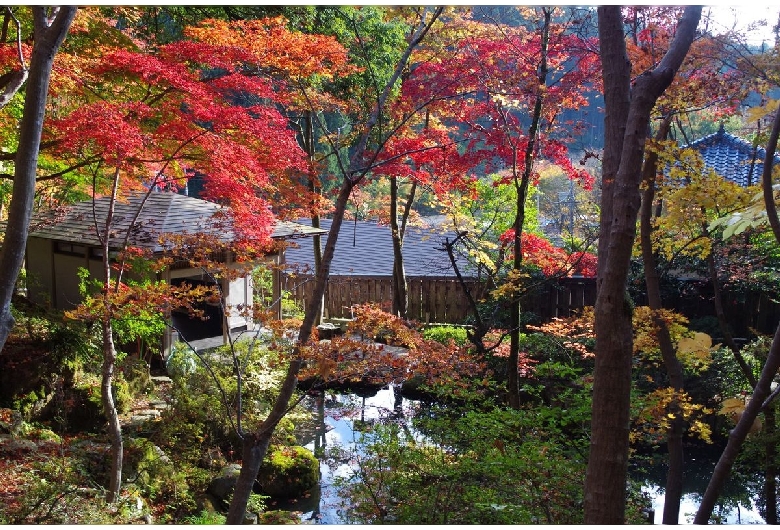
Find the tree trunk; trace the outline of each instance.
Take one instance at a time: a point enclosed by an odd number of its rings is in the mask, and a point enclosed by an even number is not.
[[[302,143],[308,159],[310,173],[308,182],[309,192],[313,195],[317,195],[321,194],[321,190],[318,177],[314,174],[315,160],[315,145],[313,119],[311,110],[305,110],[303,118],[303,125],[301,129]],[[321,236],[316,234],[313,238],[314,270],[316,276],[321,268],[322,251],[321,246]],[[317,208],[312,212],[311,219],[311,224],[313,228],[321,228],[320,217]],[[314,320],[318,324],[322,323],[323,313],[323,308],[328,307],[323,294],[322,308]]]
[[[101,324],[103,343],[103,357],[101,387],[101,399],[104,413],[107,419],[108,434],[111,444],[111,464],[109,486],[106,492],[106,502],[111,503],[116,501],[121,490],[123,463],[123,443],[121,427],[113,395],[114,370],[116,365],[117,355],[113,339],[113,331],[109,315]]]
[[[112,265],[110,260],[111,234],[120,176],[120,170],[117,168],[114,174],[111,196],[102,234],[98,233],[101,243],[102,255],[103,289],[103,313],[101,321],[103,357],[101,388],[101,399],[104,413],[106,417],[108,434],[111,441],[111,463],[109,487],[106,493],[106,501],[111,503],[117,500],[122,487],[123,455],[123,443],[121,427],[113,395],[113,386],[117,355],[113,334],[112,320],[114,316],[110,310],[111,304],[110,294]],[[117,280],[117,290],[119,285],[119,280]]]
[[[403,242],[403,235],[398,222],[398,184],[397,177],[391,175],[390,179],[390,223],[394,261],[393,262],[393,294],[392,313],[397,316],[403,319],[407,319],[408,298],[402,248]]]
[[[658,156],[654,151],[647,155],[643,168],[644,192],[643,190],[640,217],[640,236],[649,308],[655,312],[663,308],[658,270],[651,239],[652,230],[652,216],[655,193]],[[677,524],[679,520],[679,511],[683,488],[684,452],[683,444],[684,422],[679,405],[675,401],[669,405],[668,413],[674,415],[667,432],[668,466],[662,524]],[[654,314],[653,321],[658,330],[658,342],[671,387],[678,393],[683,391],[684,378],[682,366],[677,357],[676,350],[665,322],[659,315]],[[671,116],[667,116],[663,120],[656,135],[656,140],[665,140],[671,128]]]
[[[629,438],[631,374],[633,342],[632,337],[632,310],[626,291],[626,285],[639,208],[639,190],[643,155],[650,114],[657,99],[671,82],[692,42],[701,12],[701,6],[687,6],[668,51],[656,68],[637,77],[631,89],[631,65],[627,55],[620,6],[600,6],[598,10],[606,115],[599,250],[598,292],[595,310],[596,342],[590,451],[585,481],[585,524],[624,524]]]
[[[752,370],[745,360],[728,328],[728,324],[723,305],[722,292],[713,253],[714,249],[714,242],[712,242],[713,248],[708,256],[706,260],[711,284],[713,288],[713,297],[715,312],[724,343],[731,351],[740,367],[741,372],[751,387],[755,387],[757,381]],[[706,227],[705,228],[705,234],[707,234]]]
[[[522,232],[524,227],[525,213],[525,205],[528,194],[528,189],[534,167],[536,144],[539,126],[541,122],[545,91],[540,89],[536,97],[530,125],[528,131],[528,139],[524,156],[524,165],[522,174],[519,181],[517,173],[517,149],[513,145],[513,164],[512,171],[516,192],[516,215],[514,223],[514,258],[513,269],[518,272],[521,270],[523,257],[522,250]],[[520,336],[522,331],[521,312],[521,302],[519,296],[511,302],[510,313],[510,349],[507,368],[508,374],[508,398],[509,406],[515,409],[520,409],[520,394],[518,369],[520,345]],[[542,29],[538,81],[539,87],[546,88],[548,72],[547,57],[552,9],[543,8],[544,19]]]
[[[716,465],[693,521],[694,524],[707,524],[722,490],[729,476],[732,467],[755,419],[762,410],[764,401],[770,395],[770,386],[780,366],[780,324],[774,335],[771,347],[757,384],[747,405],[735,428],[731,430],[727,444]]]
[[[765,517],[767,525],[777,525],[777,475],[778,471],[776,463],[777,453],[777,427],[775,410],[773,406],[769,406],[764,409],[764,423],[763,434],[765,438],[764,446],[765,448],[765,483],[764,487],[765,499]]]
[[[29,70],[26,65],[22,50],[21,43],[23,39],[22,34],[21,24],[14,14],[10,6],[6,6],[3,19],[2,27],[0,30],[0,43],[4,43],[8,42],[8,32],[12,19],[14,23],[16,32],[16,40],[19,65],[18,69],[12,69],[4,74],[0,75],[0,109],[9,104],[15,95],[21,88],[27,79]]]
[[[729,475],[734,462],[755,419],[765,406],[764,401],[770,393],[770,386],[780,366],[780,325],[778,325],[766,360],[750,401],[734,429],[731,431],[727,444],[716,466],[694,519],[694,524],[707,524],[722,489]],[[765,208],[768,220],[776,241],[780,244],[780,222],[776,208],[772,178],[774,163],[774,157],[780,132],[780,111],[775,117],[765,153],[762,183]]]
[[[11,302],[17,279],[23,263],[34,199],[38,158],[50,78],[54,57],[65,37],[77,10],[74,6],[60,7],[50,25],[47,15],[48,8],[35,5],[32,9],[34,24],[34,41],[25,97],[23,115],[21,120],[11,200],[2,249],[0,253],[0,350],[2,350],[15,322],[11,314]]]
[[[398,222],[398,184],[397,177],[390,175],[390,223],[392,239],[394,260],[393,273],[393,290],[392,313],[403,319],[408,319],[408,292],[403,259],[403,244],[406,225],[416,193],[417,181],[413,180],[411,189],[405,203],[400,226]],[[430,116],[426,109],[424,130],[428,129]]]
[[[466,329],[468,339],[474,346],[476,355],[481,358],[487,351],[484,342],[484,338],[490,329],[490,324],[483,319],[479,311],[479,307],[475,298],[460,271],[455,256],[454,249],[460,239],[466,236],[468,232],[462,232],[457,235],[454,241],[450,242],[448,237],[443,244],[443,250],[447,253],[449,260],[461,288],[466,297],[473,320],[473,325]]]
[[[259,470],[268,448],[274,429],[287,412],[289,402],[295,391],[298,373],[302,365],[300,350],[310,339],[318,311],[326,286],[339,232],[348,203],[349,197],[355,183],[349,179],[345,179],[336,202],[334,211],[322,258],[322,267],[315,279],[315,285],[311,300],[308,301],[306,314],[300,328],[295,348],[282,385],[273,408],[256,432],[244,434],[242,444],[242,467],[235,488],[227,517],[227,524],[241,524],[244,520],[246,505],[253,488]]]
[[[598,290],[595,317],[596,347],[590,452],[585,481],[585,524],[624,524],[626,475],[627,469],[629,406],[632,340],[631,315],[622,291],[624,283],[617,279],[618,284],[611,286],[607,274],[608,253],[613,219],[613,201],[630,104],[630,79],[631,67],[626,51],[620,9],[613,7],[600,7],[598,13],[605,106],[605,140],[602,165],[602,185],[597,283]],[[617,314],[613,327],[606,323]],[[610,287],[608,297],[605,288]]]

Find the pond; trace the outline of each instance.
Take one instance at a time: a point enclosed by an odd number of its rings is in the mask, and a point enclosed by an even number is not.
[[[371,396],[362,396],[349,393],[325,392],[319,395],[308,397],[310,407],[316,418],[316,428],[303,433],[301,443],[316,454],[321,461],[321,471],[320,490],[314,493],[306,504],[299,503],[288,508],[303,512],[301,521],[322,524],[345,524],[344,510],[346,501],[339,496],[338,489],[334,483],[337,477],[349,477],[353,470],[354,460],[350,459],[342,462],[325,462],[321,456],[336,447],[346,454],[363,455],[359,441],[362,425],[388,420],[401,420],[412,415],[418,403],[400,396],[400,389],[391,385],[380,390]]]
[[[399,388],[391,385],[369,396],[328,391],[307,398],[309,408],[315,413],[316,423],[299,436],[303,444],[321,459],[321,478],[319,491],[313,491],[310,498],[277,508],[301,511],[301,522],[319,524],[346,524],[345,510],[347,501],[341,498],[335,483],[339,477],[348,477],[353,471],[356,459],[363,455],[359,441],[362,427],[378,421],[397,421],[408,427],[405,419],[413,416],[421,403],[401,397]],[[719,453],[698,450],[689,456],[679,523],[690,524]],[[764,521],[743,487],[732,484],[726,488],[725,500],[716,507],[714,513],[719,515],[723,524],[764,524]],[[665,479],[665,468],[662,457],[655,466],[645,466],[641,474],[635,473],[634,477],[644,482],[643,490],[653,499],[654,523],[660,525],[663,511],[663,486]],[[335,448],[340,449],[342,454],[352,455],[341,460],[329,458],[327,462],[321,457]]]
[[[700,503],[701,497],[707,486],[722,449],[718,447],[700,447],[686,449],[686,470],[683,483],[683,494],[678,522],[682,524],[691,524]],[[758,491],[764,483],[760,476],[751,484],[730,479],[725,486],[718,503],[713,511],[713,515],[723,524],[737,525],[744,524],[766,524],[759,512],[753,492]],[[663,488],[666,478],[665,454],[660,454],[654,465],[648,466],[641,472],[634,472],[633,477],[644,484],[643,491],[647,492],[653,500],[654,520],[655,524],[661,524],[663,512],[664,495]]]

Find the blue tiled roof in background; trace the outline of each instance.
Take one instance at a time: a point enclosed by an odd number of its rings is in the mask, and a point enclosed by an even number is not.
[[[342,225],[331,266],[331,275],[362,276],[391,276],[393,268],[393,253],[390,226],[379,224],[375,221],[363,221],[345,220]],[[454,272],[446,252],[440,250],[445,239],[454,240],[454,234],[439,227],[420,228],[411,226],[406,229],[403,246],[404,266],[407,276],[454,276]],[[313,271],[313,242],[309,240],[296,240],[297,247],[288,247],[285,253],[287,264],[294,268],[302,268],[306,271]],[[331,219],[321,219],[321,228],[330,230]],[[467,264],[458,259],[462,274],[467,275]],[[298,223],[310,225],[310,219],[300,219]],[[325,236],[321,245],[325,246]]]
[[[700,152],[707,166],[712,169],[724,178],[744,187],[760,183],[766,151],[760,147],[755,150],[750,142],[726,132],[722,124],[717,132],[690,143],[688,147],[694,148]],[[775,157],[775,164],[780,163],[780,157]]]

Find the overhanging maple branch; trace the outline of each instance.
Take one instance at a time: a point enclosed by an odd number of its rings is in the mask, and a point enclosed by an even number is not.
[[[371,165],[361,168],[361,171],[369,172],[377,168],[410,155],[425,152],[432,150],[441,149],[458,145],[469,140],[454,140],[446,144],[440,144],[433,146],[425,146],[420,148],[408,150],[402,153],[397,154],[375,162]]]

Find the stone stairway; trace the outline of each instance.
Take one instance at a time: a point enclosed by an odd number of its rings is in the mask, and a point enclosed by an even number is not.
[[[151,399],[150,400],[138,403],[125,418],[122,425],[134,429],[140,429],[146,422],[159,418],[162,412],[171,406],[165,399]],[[172,381],[169,376],[152,376],[151,379],[157,391],[156,394],[165,396],[167,388],[171,385]]]

